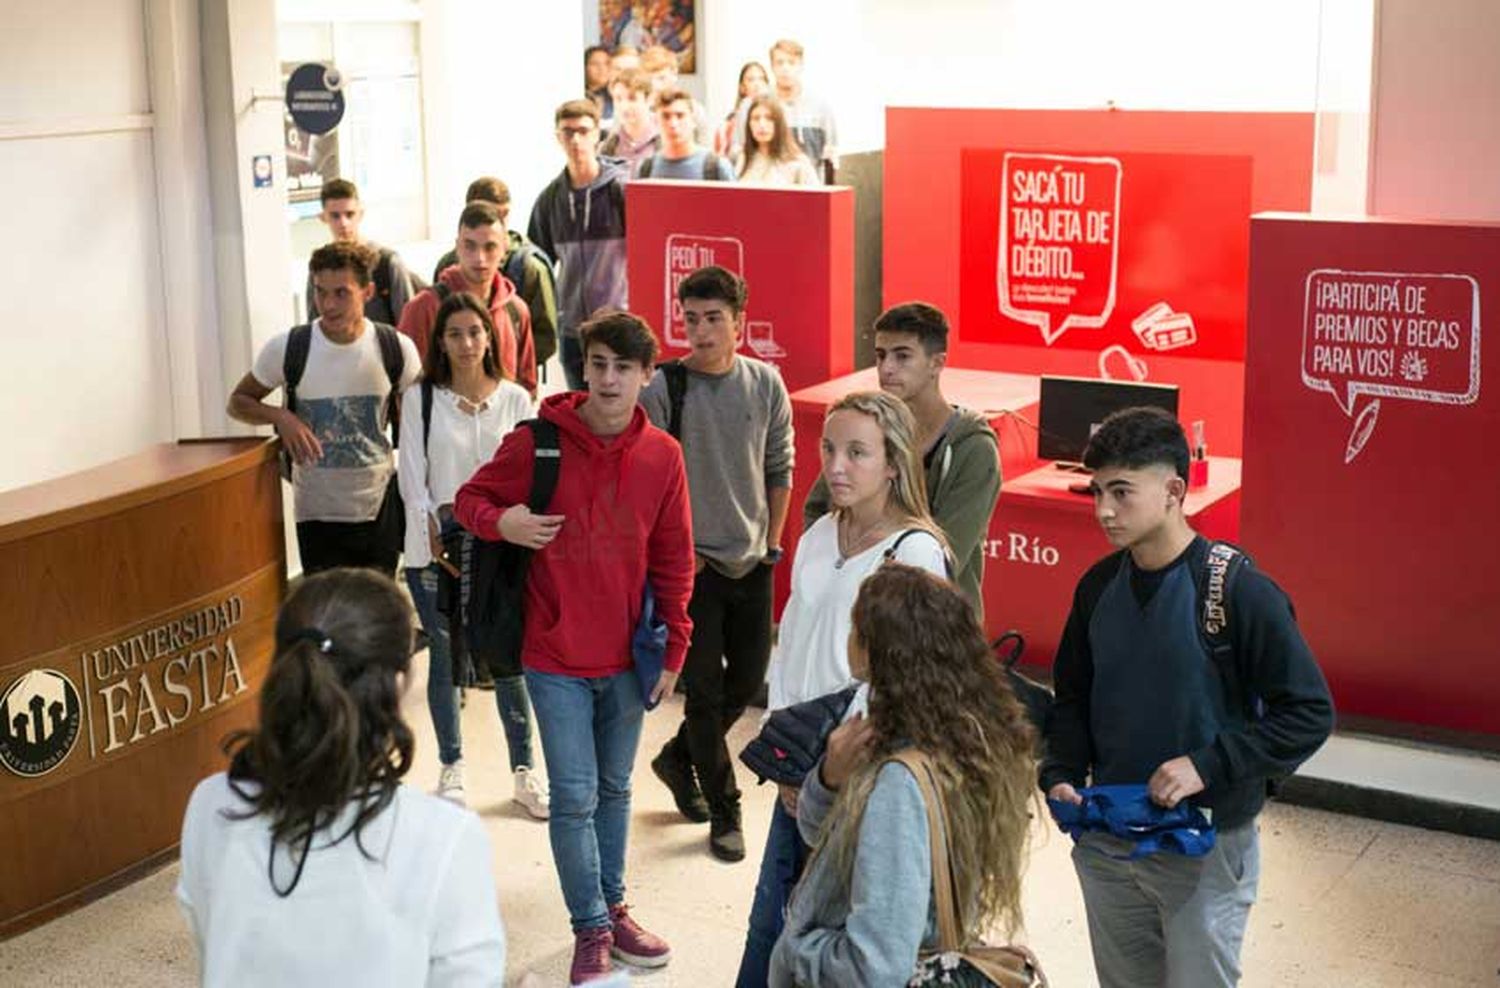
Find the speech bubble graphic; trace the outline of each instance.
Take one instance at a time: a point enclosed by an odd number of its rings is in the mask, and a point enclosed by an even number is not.
[[[1464,274],[1391,273],[1317,269],[1306,277],[1302,356],[1302,381],[1307,387],[1330,393],[1346,415],[1351,414],[1360,394],[1413,401],[1461,405],[1476,402],[1480,388],[1480,306],[1478,282]]]
[[[1008,318],[1037,326],[1049,347],[1070,328],[1099,328],[1107,322],[1115,306],[1118,270],[1121,164],[1117,158],[1011,152],[1004,155],[1000,204],[997,282],[999,309]]]
[[[1451,405],[1473,404],[1480,394],[1480,302],[1478,281],[1465,274],[1374,272],[1325,268],[1312,271],[1306,276],[1300,377],[1306,387],[1331,394],[1343,413],[1352,417],[1360,394],[1376,398],[1356,418],[1344,460],[1350,463],[1369,443],[1383,398]]]
[[[669,235],[666,240],[665,286],[664,337],[669,346],[689,347],[681,304],[677,298],[677,288],[681,281],[699,268],[716,265],[742,277],[744,273],[744,246],[739,238],[681,233]]]

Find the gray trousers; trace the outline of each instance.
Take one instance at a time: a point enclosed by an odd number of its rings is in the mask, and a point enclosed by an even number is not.
[[[1085,901],[1091,944],[1100,988],[1233,988],[1241,976],[1239,956],[1250,908],[1256,898],[1259,870],[1258,829],[1253,821],[1218,835],[1215,848],[1203,858],[1188,858],[1172,852],[1159,852],[1132,861],[1120,859],[1131,852],[1131,843],[1103,833],[1085,833],[1071,852]]]

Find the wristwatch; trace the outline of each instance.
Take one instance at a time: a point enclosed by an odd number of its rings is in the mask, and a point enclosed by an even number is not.
[[[783,548],[779,546],[775,546],[768,549],[763,558],[764,563],[773,565],[780,562],[786,553]]]

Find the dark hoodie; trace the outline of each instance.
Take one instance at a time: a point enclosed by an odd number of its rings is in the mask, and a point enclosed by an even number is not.
[[[507,378],[519,384],[535,397],[537,381],[537,362],[529,312],[512,282],[497,272],[494,277],[488,309],[495,326],[499,359]],[[402,310],[398,330],[413,340],[424,360],[435,320],[441,301],[436,287],[428,287],[413,298]],[[467,283],[458,264],[440,271],[437,281],[452,292],[467,291]],[[511,309],[519,318],[519,326],[511,319]]]
[[[627,303],[624,185],[629,177],[628,167],[618,159],[600,157],[600,173],[586,188],[573,189],[566,167],[543,191],[533,207],[527,236],[559,263],[558,290],[559,324],[563,335],[577,337],[579,325],[600,308],[626,309]]]
[[[546,398],[539,417],[558,425],[562,460],[558,485],[546,513],[565,516],[555,540],[532,556],[526,590],[522,661],[524,668],[551,674],[590,678],[614,675],[632,668],[631,637],[641,612],[644,586],[650,578],[657,613],[670,630],[664,667],[675,672],[682,668],[692,627],[687,611],[695,566],[685,472],[680,447],[663,431],[651,425],[639,406],[624,433],[610,438],[594,434],[576,412],[589,395],[572,392]],[[456,492],[455,514],[464,527],[486,539],[499,540],[498,520],[505,510],[528,499],[534,458],[533,432],[519,427],[507,435],[493,458]]]

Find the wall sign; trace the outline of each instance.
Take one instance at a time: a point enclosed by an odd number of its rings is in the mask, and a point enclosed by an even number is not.
[[[337,68],[319,63],[307,63],[297,67],[291,74],[286,87],[286,104],[288,112],[297,127],[306,133],[320,135],[332,131],[342,120],[345,108],[342,73]]]

